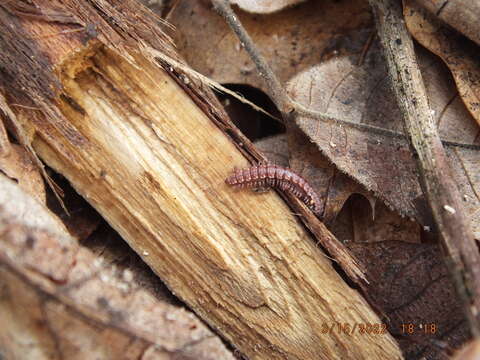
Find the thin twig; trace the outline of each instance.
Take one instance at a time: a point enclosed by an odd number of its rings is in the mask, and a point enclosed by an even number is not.
[[[364,46],[360,55],[359,59],[357,63],[357,66],[362,66],[364,62],[366,55],[371,46],[376,35],[376,31],[372,31],[367,40],[367,41]]]
[[[394,93],[403,116],[405,129],[413,148],[417,155],[421,183],[440,235],[440,241],[458,294],[463,303],[472,334],[478,338],[480,334],[480,255],[471,230],[469,221],[465,213],[458,187],[451,174],[446,155],[441,143],[429,105],[423,80],[417,63],[412,40],[405,26],[402,14],[401,2],[397,0],[369,0],[370,4],[375,14],[379,36],[382,42]]]
[[[344,119],[335,118],[325,113],[309,109],[291,99],[282,85],[280,81],[259,51],[243,26],[236,16],[232,9],[228,0],[211,0],[215,9],[225,20],[241,41],[242,45],[245,49],[255,64],[260,74],[265,81],[269,92],[270,97],[282,115],[284,122],[294,121],[296,116],[302,116],[329,123],[335,123],[369,133],[382,135],[393,138],[403,139],[407,139],[406,135],[402,133],[362,123],[358,123]],[[446,140],[442,140],[443,144],[448,146],[466,148],[476,150],[480,150],[480,145],[461,143]],[[372,40],[376,36],[370,36]]]
[[[230,27],[235,33],[254,62],[258,70],[259,74],[265,81],[270,91],[272,99],[277,107],[284,117],[286,116],[294,110],[290,100],[279,80],[273,72],[264,58],[259,52],[248,34],[245,30],[233,11],[228,0],[212,0],[212,3],[216,11],[223,17]]]

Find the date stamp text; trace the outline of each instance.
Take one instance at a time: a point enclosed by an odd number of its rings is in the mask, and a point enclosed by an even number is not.
[[[386,324],[380,323],[349,323],[334,322],[330,323],[323,323],[321,327],[321,334],[337,334],[352,335],[359,334],[363,335],[366,334],[370,334],[379,335],[387,333],[387,328]]]

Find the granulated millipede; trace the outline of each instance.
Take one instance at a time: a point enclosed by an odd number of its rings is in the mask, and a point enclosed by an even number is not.
[[[309,207],[317,216],[320,215],[320,201],[316,193],[306,180],[291,170],[274,164],[267,163],[256,165],[242,169],[235,168],[232,174],[224,181],[229,185],[241,188],[253,188],[262,189],[275,188],[292,194],[297,197]]]

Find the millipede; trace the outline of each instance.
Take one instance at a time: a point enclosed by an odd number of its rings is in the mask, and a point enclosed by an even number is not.
[[[321,209],[319,197],[313,189],[304,178],[294,172],[290,169],[269,163],[264,163],[241,169],[235,168],[233,172],[225,181],[228,185],[240,188],[250,188],[264,190],[274,188],[290,193],[298,198],[303,202],[319,217]]]

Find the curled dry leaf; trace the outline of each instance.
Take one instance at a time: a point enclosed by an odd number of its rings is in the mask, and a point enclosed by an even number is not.
[[[432,15],[418,5],[415,1],[409,0],[404,3],[404,12],[406,24],[410,32],[416,40],[443,60],[450,70],[455,80],[459,94],[467,108],[480,125],[480,64],[478,58],[479,46],[467,40],[453,30],[446,26]]]
[[[369,213],[364,210],[369,204],[362,196],[352,196],[342,210],[333,226],[332,231],[338,239],[342,240],[365,267],[366,275],[368,280],[364,292],[371,303],[383,317],[383,321],[387,323],[390,331],[395,334],[407,359],[449,359],[448,354],[435,345],[437,340],[443,341],[451,348],[457,348],[468,339],[469,335],[461,304],[458,300],[438,245],[433,243],[420,243],[425,239],[417,223],[405,218],[401,219],[397,213],[389,210],[381,203],[377,205],[374,221]]]
[[[389,206],[406,215],[417,218],[423,225],[431,225],[430,217],[417,177],[416,163],[406,140],[393,138],[384,134],[373,133],[337,123],[319,121],[306,117],[298,117],[297,124],[305,133],[336,166],[372,191]],[[326,113],[330,116],[360,123],[364,123],[396,131],[401,130],[401,114],[391,93],[384,62],[380,52],[376,47],[370,50],[362,66],[357,66],[355,57],[340,57],[312,68],[294,77],[289,84],[289,90],[291,97],[308,108]],[[418,59],[422,69],[431,106],[438,124],[441,137],[456,142],[472,143],[476,141],[478,127],[460,100],[447,71],[438,61],[427,54],[420,52]],[[466,209],[472,220],[472,225],[476,237],[480,239],[480,198],[478,191],[480,184],[478,151],[473,149],[448,147],[447,152],[461,192],[464,196]]]
[[[287,7],[299,4],[306,0],[232,0],[231,3],[239,6],[242,10],[253,13],[267,14],[279,11]]]
[[[0,156],[0,172],[2,172],[11,179],[18,183],[21,188],[44,204],[46,200],[45,186],[41,175],[37,167],[32,161],[27,151],[21,146],[15,144],[11,144],[9,154],[5,156]]]
[[[468,0],[444,1],[420,0],[415,1],[420,4],[440,19],[468,37],[480,45],[480,23],[478,20],[478,16],[480,12],[480,2]]]
[[[333,0],[324,0],[320,1],[310,1],[274,14],[261,16],[238,11],[238,16],[261,52],[281,81],[285,82],[300,71],[313,65],[333,53],[360,53],[371,32],[371,16],[368,3],[364,1],[349,0],[340,2]],[[181,0],[169,16],[168,21],[175,25],[176,31],[172,34],[179,52],[191,67],[218,82],[225,84],[248,84],[256,88],[266,91],[263,79],[259,76],[255,66],[235,35],[228,27],[220,16],[208,5],[201,1]],[[358,36],[353,40],[347,35],[355,31]]]
[[[0,199],[7,202],[0,216],[0,313],[6,316],[0,316],[0,348],[3,357],[10,359],[54,359],[58,358],[79,359],[91,358],[100,359],[233,359],[231,354],[218,339],[191,313],[158,300],[138,286],[134,278],[135,274],[124,271],[119,272],[113,267],[103,265],[102,258],[94,256],[90,251],[79,246],[66,232],[65,228],[42,206],[24,193],[13,182],[0,175]]]

